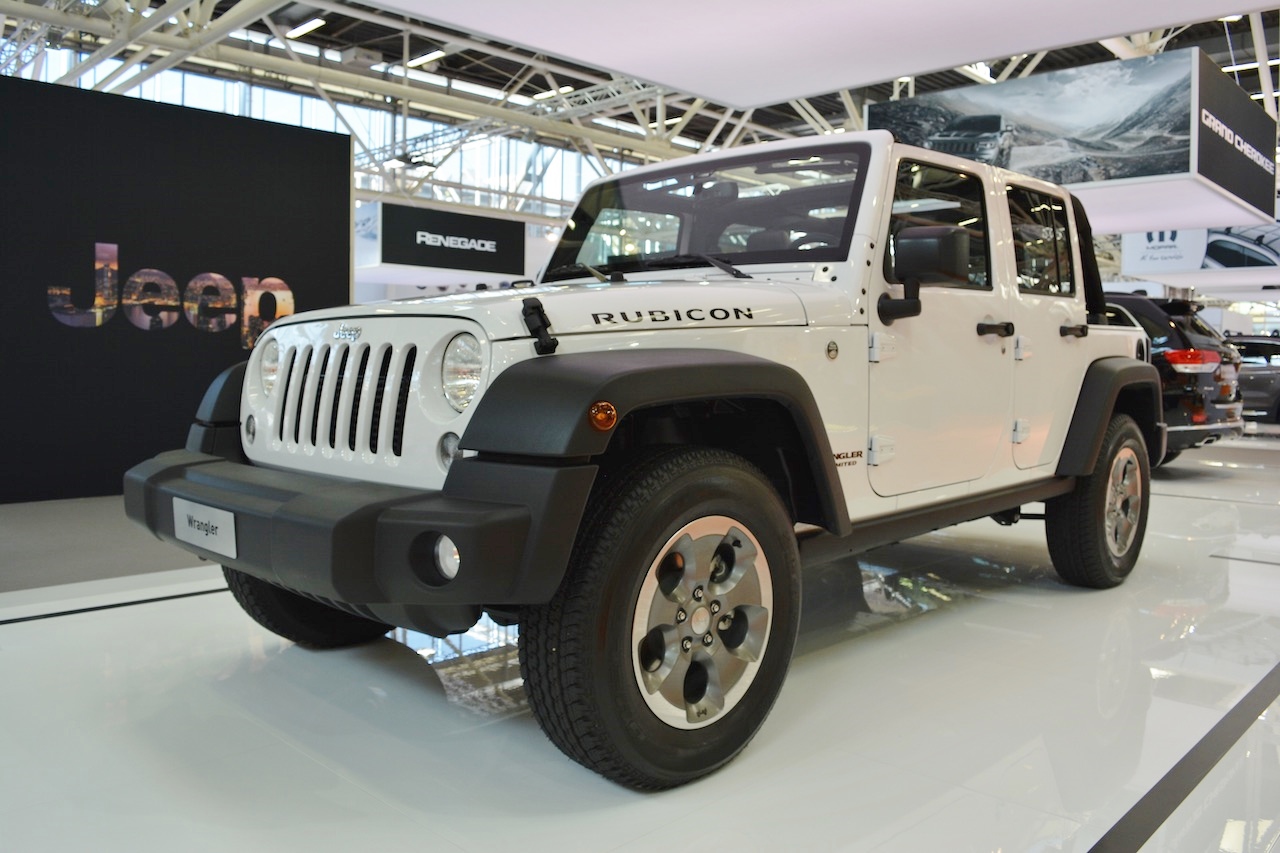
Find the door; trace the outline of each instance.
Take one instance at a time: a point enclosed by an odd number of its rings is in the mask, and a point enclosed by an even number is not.
[[[1055,463],[1069,426],[1080,381],[1082,335],[1087,334],[1087,313],[1078,279],[1066,198],[1048,191],[1013,185],[1005,189],[1011,227],[1016,294],[1013,315],[1016,331],[1013,341],[1014,399],[1012,435],[1014,461],[1021,470]]]
[[[1275,341],[1240,341],[1228,339],[1240,351],[1242,362],[1239,374],[1239,384],[1245,414],[1267,421],[1275,419],[1280,408],[1277,404],[1280,399],[1280,338]]]
[[[903,159],[897,169],[883,287],[887,292],[897,291],[893,270],[893,238],[904,227],[944,225],[963,228],[969,235],[967,279],[946,284],[923,283],[920,290],[921,314],[885,323],[871,310],[869,481],[877,495],[892,496],[974,480],[1008,464],[1008,433],[1012,395],[1012,337],[1009,333],[1010,296],[1006,288],[995,287],[991,273],[987,204],[990,189],[979,176],[957,169]]]

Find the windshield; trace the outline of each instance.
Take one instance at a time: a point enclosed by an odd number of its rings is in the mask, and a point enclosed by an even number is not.
[[[848,255],[869,147],[863,142],[836,146],[825,144],[779,152],[773,148],[713,162],[690,160],[672,165],[670,170],[634,176],[625,174],[589,189],[576,209],[548,265],[545,282],[592,275],[662,268],[715,266],[710,257],[733,264],[844,260]]]
[[[952,122],[948,129],[952,130],[985,133],[995,133],[1001,131],[1001,115],[978,115],[960,118]]]

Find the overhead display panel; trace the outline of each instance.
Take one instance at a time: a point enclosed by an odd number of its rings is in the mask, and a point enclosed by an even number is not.
[[[1070,187],[1084,202],[1098,233],[1270,223],[1274,219],[1275,163],[1266,153],[1275,151],[1276,123],[1196,48],[1146,58],[1085,66],[990,85],[969,87],[868,106],[867,126],[888,129],[901,141],[997,165]]]
[[[1130,278],[1153,280],[1179,287],[1189,287],[1214,295],[1233,293],[1254,298],[1275,298],[1274,294],[1255,292],[1261,289],[1280,290],[1280,223],[1274,222],[1265,225],[1238,226],[1128,233],[1121,235],[1119,273]]]
[[[523,276],[527,267],[526,225],[519,221],[377,202],[363,204],[356,212],[355,278],[358,285],[381,285],[397,289],[384,291],[389,297],[452,292],[482,284],[493,285]],[[403,287],[415,287],[417,293],[403,291]]]

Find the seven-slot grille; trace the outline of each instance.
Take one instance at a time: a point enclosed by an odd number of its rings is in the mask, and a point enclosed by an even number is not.
[[[277,409],[278,438],[291,448],[324,448],[363,453],[402,456],[404,424],[416,351],[413,345],[397,350],[390,344],[337,344],[291,346],[283,356],[280,368],[283,383]]]
[[[971,140],[934,140],[930,146],[935,150],[944,153],[957,154],[961,155],[965,154],[969,154],[976,150],[976,144]]]

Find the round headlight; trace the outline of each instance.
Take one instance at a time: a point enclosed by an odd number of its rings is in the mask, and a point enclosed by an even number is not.
[[[454,337],[447,347],[442,360],[441,374],[443,394],[450,405],[458,412],[464,411],[474,398],[479,388],[482,366],[481,348],[477,339],[469,333],[461,333]]]
[[[261,344],[262,352],[259,363],[260,379],[264,392],[269,396],[273,391],[279,371],[279,347],[276,339],[270,338]]]

